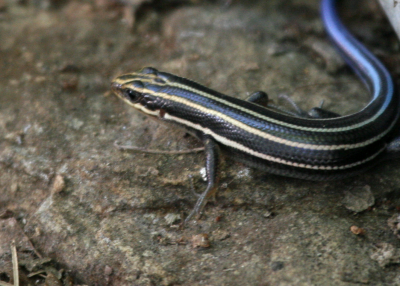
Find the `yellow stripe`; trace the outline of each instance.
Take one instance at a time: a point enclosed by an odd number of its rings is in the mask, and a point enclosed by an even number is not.
[[[328,132],[330,133],[347,131],[359,128],[372,122],[378,118],[383,111],[378,112],[372,117],[356,124],[334,128],[319,128],[307,127],[299,125],[292,124],[277,120],[273,118],[265,116],[254,111],[245,108],[239,105],[233,103],[199,90],[186,85],[166,80],[158,76],[151,74],[145,74],[149,77],[147,79],[141,74],[133,73],[132,76],[135,77],[141,77],[140,81],[148,82],[154,85],[163,86],[170,86],[179,88],[185,90],[189,92],[195,93],[210,99],[214,100],[223,104],[227,106],[232,107],[241,111],[249,114],[257,118],[264,120],[283,126],[299,130],[313,132]],[[308,120],[329,121],[341,120],[348,116],[342,116],[339,118],[326,118],[310,119]],[[155,82],[154,79],[156,79],[159,78],[166,82],[165,84]],[[123,84],[127,83],[135,79],[129,79],[131,80],[119,81]],[[362,112],[363,110],[358,112],[351,115],[353,115]],[[386,135],[390,130],[385,130]],[[379,136],[381,137],[385,135]]]
[[[256,128],[251,127],[223,113],[210,109],[178,96],[165,93],[156,93],[148,89],[142,90],[137,89],[138,91],[156,96],[179,103],[181,103],[185,105],[198,110],[206,114],[213,115],[218,117],[245,131],[271,141],[288,146],[298,148],[313,150],[320,150],[324,151],[337,150],[343,150],[354,149],[366,146],[380,139],[388,133],[391,128],[395,123],[394,122],[382,133],[375,137],[365,141],[354,144],[326,145],[321,145],[302,143],[292,141],[272,135]],[[139,104],[133,104],[126,100],[125,101],[136,108],[141,110],[147,113],[144,109],[146,109]]]

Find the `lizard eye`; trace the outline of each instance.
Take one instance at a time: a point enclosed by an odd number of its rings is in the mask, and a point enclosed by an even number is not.
[[[125,97],[126,98],[130,101],[132,102],[136,102],[140,99],[141,95],[140,93],[134,90],[130,89],[125,89],[123,93]]]

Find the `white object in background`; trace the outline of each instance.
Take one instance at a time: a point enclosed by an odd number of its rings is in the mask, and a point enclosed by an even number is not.
[[[396,32],[399,39],[400,39],[400,0],[379,0],[379,1],[385,12],[391,24]]]

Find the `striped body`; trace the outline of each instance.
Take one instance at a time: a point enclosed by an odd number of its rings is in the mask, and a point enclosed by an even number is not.
[[[208,135],[237,159],[253,166],[275,174],[313,180],[336,179],[356,174],[372,166],[384,156],[387,145],[393,137],[393,128],[399,118],[399,100],[394,94],[393,84],[389,73],[381,63],[345,29],[337,17],[333,0],[322,0],[322,15],[328,33],[342,55],[364,82],[372,94],[372,101],[359,112],[347,116],[324,118],[298,117],[250,102],[237,99],[220,93],[189,80],[151,68],[145,68],[139,72],[123,75],[114,80],[112,86],[114,92],[130,105],[145,113],[181,125],[201,137]]]

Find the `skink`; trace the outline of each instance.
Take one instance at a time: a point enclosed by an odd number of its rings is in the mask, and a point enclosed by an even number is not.
[[[378,59],[350,34],[340,21],[336,9],[334,0],[322,0],[321,7],[322,18],[327,32],[341,54],[365,84],[372,95],[372,99],[367,106],[358,112],[343,116],[315,107],[310,113],[297,116],[270,106],[265,107],[259,104],[260,95],[251,97],[251,101],[244,101],[223,94],[187,79],[151,68],[145,68],[137,72],[118,76],[112,83],[112,89],[116,95],[133,107],[144,113],[182,126],[204,142],[206,154],[207,188],[200,196],[193,210],[186,220],[187,221],[195,214],[199,214],[209,197],[216,192],[219,147],[238,160],[271,173],[291,177],[313,180],[338,179],[354,175],[364,171],[378,162],[392,151],[398,151],[400,139],[394,137],[399,115],[399,98],[394,93],[394,86],[390,74]]]

